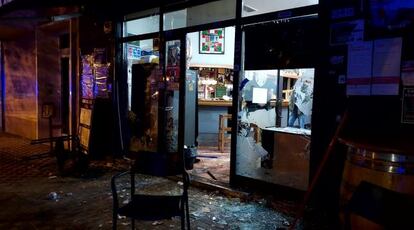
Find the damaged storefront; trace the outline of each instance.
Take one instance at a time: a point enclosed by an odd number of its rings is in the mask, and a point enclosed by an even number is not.
[[[317,1],[301,1],[297,3],[226,0],[185,3],[173,2],[166,4],[126,4],[115,13],[108,9],[113,5],[66,5],[62,7],[50,5],[47,11],[34,11],[30,14],[38,14],[35,21],[29,14],[23,17],[31,23],[23,23],[16,39],[2,41],[2,69],[5,85],[3,118],[5,131],[33,139],[67,136],[78,137],[83,152],[97,158],[110,154],[132,155],[138,151],[167,152],[175,159],[185,151],[190,154],[187,159],[193,174],[208,178],[209,182],[235,185],[251,180],[278,185],[305,191],[308,185],[310,168],[313,98],[313,84],[318,72],[314,57],[318,43],[314,36],[318,24]],[[7,17],[21,17],[21,12],[16,11]],[[47,21],[42,16],[52,16]],[[14,20],[7,25],[19,22]]]
[[[264,184],[281,186],[301,191],[307,191],[310,172],[313,95],[314,81],[317,77],[317,61],[314,57],[319,43],[315,36],[318,29],[317,1],[301,1],[297,3],[266,1],[266,8],[257,1],[227,1],[211,1],[203,4],[170,4],[135,12],[131,9],[118,28],[122,28],[120,48],[122,55],[122,72],[117,82],[121,87],[119,98],[122,105],[120,115],[126,152],[150,151],[182,152],[189,146],[197,151],[195,158],[202,162],[202,167],[193,162],[192,175],[206,178],[209,183],[233,185],[244,184],[253,181]],[[225,122],[219,121],[219,117],[228,117]],[[228,54],[231,62],[223,60]],[[205,12],[212,8],[220,10]],[[228,141],[220,143],[223,138]]]
[[[298,18],[267,22],[261,22],[243,27],[243,48],[244,54],[242,64],[243,68],[239,85],[238,129],[237,136],[236,163],[236,175],[250,178],[301,190],[306,191],[309,179],[309,166],[311,141],[313,94],[316,63],[313,57],[317,41],[313,34],[318,30],[317,23],[317,15],[305,15]]]

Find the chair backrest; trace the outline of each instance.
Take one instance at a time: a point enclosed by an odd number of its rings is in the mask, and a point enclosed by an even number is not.
[[[132,171],[135,173],[151,175],[156,176],[169,176],[183,174],[185,173],[184,167],[183,156],[178,153],[166,153],[158,152],[140,151],[136,154],[136,158],[133,166],[132,167]]]

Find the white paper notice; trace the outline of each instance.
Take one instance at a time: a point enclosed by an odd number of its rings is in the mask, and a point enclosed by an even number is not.
[[[262,104],[266,104],[267,102],[267,88],[258,88],[254,87],[253,89],[252,102],[255,103]]]
[[[401,58],[402,38],[392,38],[390,39],[383,39],[374,41],[374,46],[373,73],[371,93],[374,95],[398,95],[399,91],[400,74],[401,64]]]
[[[372,65],[373,41],[369,41],[365,42],[359,42],[348,45],[348,49],[347,84],[347,95],[370,95],[371,87]]]
[[[407,87],[402,89],[404,90],[402,91],[403,95],[402,114],[401,112],[402,118],[401,123],[407,123],[414,124],[414,88],[412,87]]]
[[[401,74],[402,82],[403,86],[414,86],[414,60],[409,60],[411,61],[406,61],[402,63],[402,67]]]

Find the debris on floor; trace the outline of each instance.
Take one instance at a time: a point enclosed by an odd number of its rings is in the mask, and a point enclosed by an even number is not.
[[[124,159],[110,159],[113,167],[105,167],[107,162],[101,161],[92,162],[90,170],[103,169],[98,173],[92,174],[88,177],[60,177],[48,179],[56,173],[56,158],[45,158],[24,162],[20,160],[24,156],[47,150],[48,145],[41,149],[41,145],[31,146],[27,140],[21,139],[15,139],[11,142],[0,135],[0,199],[3,209],[0,210],[0,229],[95,229],[99,228],[109,229],[112,224],[112,195],[110,185],[111,176],[123,169],[128,169],[130,162]],[[189,208],[191,224],[191,229],[207,230],[212,229],[253,229],[262,230],[287,228],[293,219],[291,215],[287,215],[272,208],[264,201],[260,203],[255,201],[245,202],[241,199],[224,196],[219,191],[207,191],[191,186],[189,190]],[[165,180],[158,181],[147,177],[138,177],[137,191],[141,191],[145,186],[152,195],[165,187],[170,189],[174,187],[179,191],[180,187],[175,181]],[[180,217],[161,221],[134,222],[143,229],[181,229]],[[130,188],[126,180],[120,182],[122,186],[120,202],[130,199]],[[131,223],[129,219],[124,216],[118,216],[118,230],[130,229]],[[217,171],[211,171],[218,178]],[[281,203],[279,207],[284,207]]]
[[[152,222],[153,227],[154,226],[158,225],[162,225],[164,223],[161,221],[156,221]]]
[[[50,192],[47,197],[49,201],[50,200],[57,201],[59,200],[59,195],[55,192]]]

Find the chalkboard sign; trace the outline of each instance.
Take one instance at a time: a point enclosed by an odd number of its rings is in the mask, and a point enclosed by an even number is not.
[[[218,98],[222,98],[225,94],[226,96],[226,87],[223,85],[217,85],[216,88],[215,93],[215,97]]]

